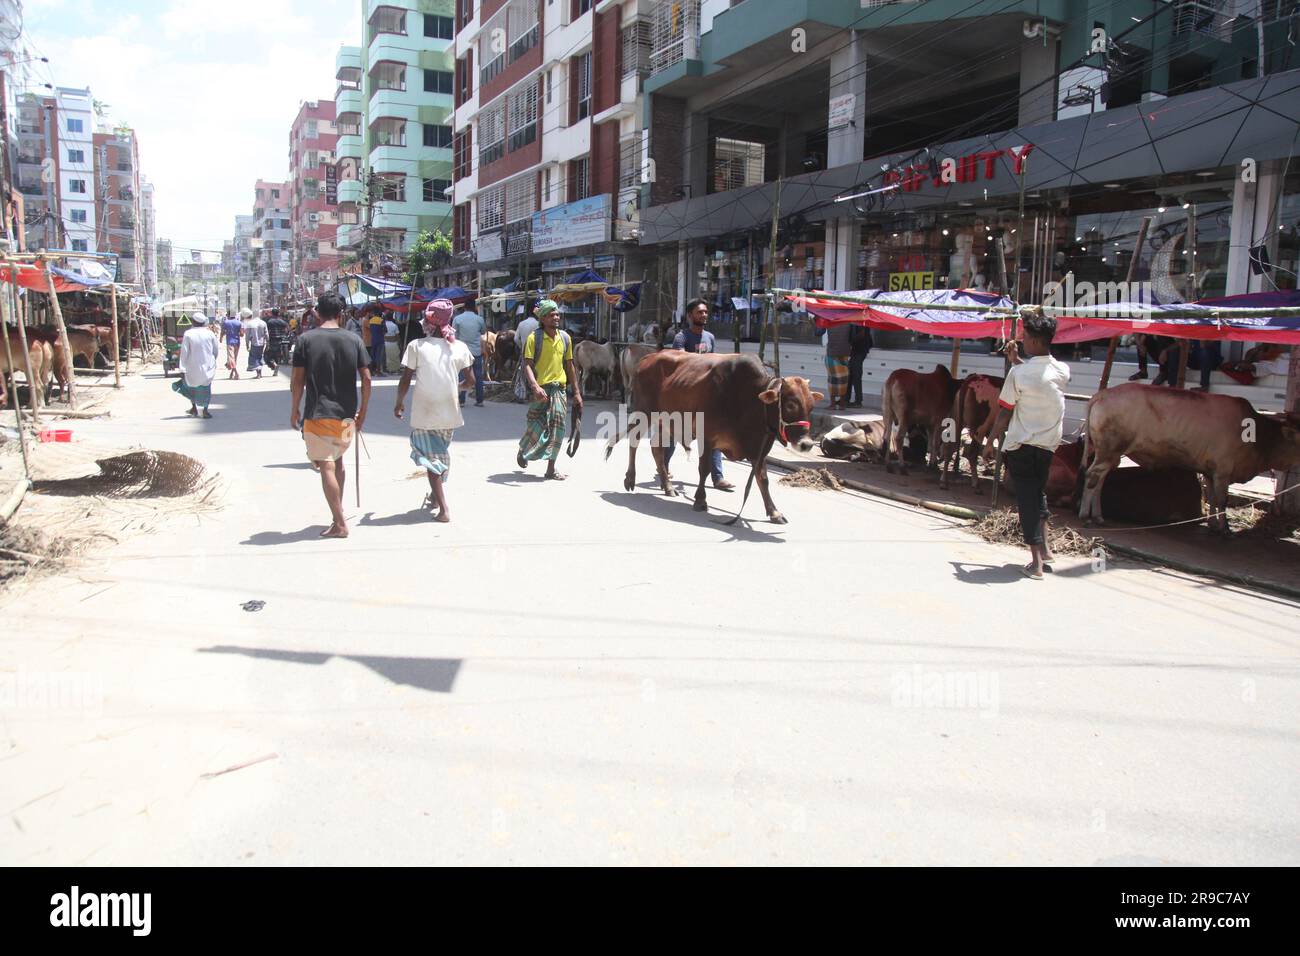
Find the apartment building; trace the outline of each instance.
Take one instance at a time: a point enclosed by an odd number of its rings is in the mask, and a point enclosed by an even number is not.
[[[1294,225],[1300,212],[1300,172],[1287,172],[1300,98],[1291,65],[1288,17],[1266,6],[1264,19],[1241,17],[1247,5],[1070,0],[1055,5],[934,0],[927,3],[847,0],[663,0],[650,6],[650,74],[644,85],[651,181],[642,184],[640,235],[657,287],[675,289],[672,312],[697,294],[709,300],[724,332],[733,320],[755,335],[750,295],[768,288],[975,288],[1011,290],[1022,302],[1038,302],[1043,286],[1070,273],[1094,281],[1121,281],[1133,270],[1170,300],[1293,286],[1300,250]],[[1279,266],[1271,276],[1251,273],[1251,250],[1260,248]],[[781,336],[814,336],[811,324],[792,316]],[[767,250],[779,187],[780,217],[776,257]],[[1245,182],[1236,166],[1246,156],[1257,164],[1255,181]],[[1151,222],[1138,246],[1142,220]]]
[[[451,140],[454,22],[453,0],[405,0],[389,3],[363,3],[363,46],[342,48],[336,58],[337,80],[335,111],[338,135],[336,168],[339,222],[336,245],[373,269],[393,265],[423,230],[450,228]]]
[[[60,88],[55,91],[55,114],[58,130],[58,184],[60,215],[67,249],[78,251],[96,251],[98,235],[96,212],[94,119],[93,100],[90,89]]]
[[[290,168],[293,267],[300,291],[318,290],[336,271],[338,256],[335,244],[338,222],[335,153],[338,136],[335,126],[335,104],[332,100],[303,102],[291,127],[289,152]]]
[[[139,204],[140,186],[138,141],[134,131],[125,126],[111,131],[103,130],[93,133],[93,141],[96,176],[95,204],[95,251],[117,255],[119,280],[125,282],[137,282],[141,275],[140,249],[143,233]]]
[[[258,180],[256,184],[253,216],[254,224],[250,244],[253,279],[260,287],[262,299],[270,301],[277,299],[289,290],[292,248],[291,187],[289,183]]]
[[[463,266],[468,265],[488,287],[521,278],[553,280],[590,266],[615,279],[637,271],[638,249],[626,241],[637,236],[644,149],[642,83],[649,71],[649,2],[595,3],[585,0],[460,0],[457,7],[454,146],[454,245]],[[571,323],[601,325],[601,315],[570,316]]]
[[[18,102],[17,148],[12,158],[15,186],[23,196],[25,237],[27,248],[34,250],[63,248],[64,244],[62,219],[59,214],[58,176],[59,126],[56,115],[56,102],[53,98],[25,94]]]
[[[159,277],[156,248],[157,242],[155,204],[155,189],[153,183],[143,174],[140,178],[140,248],[142,257],[141,270],[141,280],[147,293],[153,294],[157,287]]]
[[[171,240],[159,239],[156,244],[157,267],[161,282],[170,282],[174,280],[175,274],[173,255],[173,245]]]
[[[252,246],[257,220],[253,215],[240,215],[235,217],[235,231],[232,243],[233,255],[231,276],[241,283],[250,282],[254,279]]]

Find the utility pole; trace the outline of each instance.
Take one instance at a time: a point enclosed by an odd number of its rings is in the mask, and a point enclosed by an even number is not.
[[[361,258],[363,274],[371,274],[371,241],[372,223],[375,200],[374,192],[376,177],[373,168],[367,171],[365,197],[366,216],[363,231]]]

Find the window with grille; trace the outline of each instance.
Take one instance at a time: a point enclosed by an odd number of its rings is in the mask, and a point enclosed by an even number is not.
[[[480,147],[479,152],[479,167],[486,166],[504,156],[505,140],[505,99],[480,112],[478,122]]]
[[[641,146],[641,139],[639,135],[624,138],[620,142],[619,165],[619,188],[640,186]]]
[[[424,74],[424,86],[425,92],[448,94],[453,93],[453,74],[448,71],[433,70],[425,69]]]
[[[509,97],[509,135],[508,150],[513,151],[535,142],[538,114],[537,86],[535,80],[527,83]]]
[[[480,192],[476,199],[477,209],[478,228],[480,232],[500,228],[504,223],[504,208],[505,194],[504,187],[498,186]]]
[[[378,180],[379,186],[379,198],[384,201],[405,202],[405,177],[382,177]]]
[[[587,198],[590,194],[589,157],[584,157],[571,163],[571,176],[573,191],[570,201],[576,201]]]
[[[445,193],[451,186],[451,180],[426,178],[423,181],[422,191],[423,201],[428,202],[442,202],[449,201]]]
[[[511,223],[530,218],[536,207],[535,196],[535,176],[531,174],[512,181],[506,185],[506,223]]]
[[[538,44],[539,38],[538,9],[536,0],[512,0],[507,10],[507,35],[509,39],[508,58],[512,64],[530,49]]]
[[[592,65],[592,56],[589,52],[573,59],[573,67],[576,71],[577,81],[577,120],[587,119],[591,111],[592,77],[591,69]]]
[[[650,55],[652,48],[652,23],[648,20],[637,20],[623,29],[621,34],[622,48],[622,74],[624,78],[634,75],[647,76],[650,70]]]
[[[714,191],[723,191],[762,184],[763,180],[765,149],[764,144],[724,138],[719,138],[715,141],[714,182]]]
[[[87,210],[83,209],[73,209],[70,211],[71,217],[71,221],[75,223],[87,223]]]
[[[452,146],[453,134],[452,127],[444,125],[425,124],[423,128],[423,146],[437,148],[448,148]]]
[[[482,29],[480,35],[479,57],[481,61],[479,86],[485,85],[498,76],[505,70],[508,47],[499,50],[494,49],[494,40],[498,30],[505,31],[509,9],[505,8],[499,11]]]

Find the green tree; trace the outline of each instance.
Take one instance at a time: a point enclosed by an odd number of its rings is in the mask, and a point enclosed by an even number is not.
[[[405,271],[407,281],[413,286],[419,286],[427,272],[442,268],[450,262],[453,249],[451,238],[440,229],[431,231],[427,230],[421,232],[407,254]]]

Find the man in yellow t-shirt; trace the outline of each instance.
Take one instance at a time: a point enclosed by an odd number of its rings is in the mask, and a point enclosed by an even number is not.
[[[546,479],[562,480],[566,477],[556,471],[556,460],[563,443],[568,409],[566,392],[568,383],[577,381],[571,336],[559,329],[560,314],[558,306],[553,300],[541,300],[536,309],[536,315],[541,325],[537,333],[528,335],[523,343],[524,376],[533,400],[528,407],[525,432],[519,443],[517,462],[520,468],[526,468],[529,460],[548,460]],[[582,409],[582,396],[575,387],[573,400],[580,414]]]

